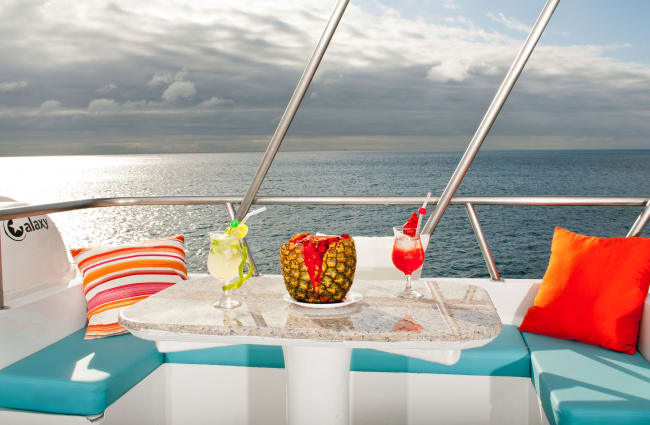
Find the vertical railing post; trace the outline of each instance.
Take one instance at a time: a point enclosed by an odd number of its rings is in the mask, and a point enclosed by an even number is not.
[[[508,71],[502,83],[494,97],[457,167],[444,190],[433,212],[422,229],[422,233],[431,235],[445,212],[452,199],[491,128],[520,75],[560,0],[548,0],[525,42]]]
[[[472,203],[466,203],[465,206],[469,220],[471,224],[484,260],[489,273],[491,280],[502,282],[501,278],[486,239],[474,207]]]
[[[627,237],[635,237],[639,236],[647,224],[650,219],[650,200],[649,200],[643,210],[638,217],[626,236]]]
[[[8,309],[9,307],[5,305],[4,300],[4,291],[3,280],[2,259],[2,237],[0,234],[0,310]],[[0,227],[4,227],[1,221],[0,222]]]
[[[259,271],[253,257],[252,250],[245,238],[241,242],[247,246],[247,254],[253,270],[253,276],[259,276]],[[226,211],[229,218],[231,220],[235,218],[235,211],[231,202],[226,202],[225,205]]]
[[[337,4],[319,41],[313,54],[304,70],[287,106],[269,143],[260,164],[244,198],[238,208],[236,217],[240,220],[246,215],[252,204],[281,144],[314,76],[341,19],[349,1],[350,0],[338,0]]]

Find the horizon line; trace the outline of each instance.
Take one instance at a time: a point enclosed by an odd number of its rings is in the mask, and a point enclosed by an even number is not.
[[[239,151],[190,151],[168,152],[159,151],[141,152],[99,153],[73,153],[45,154],[41,153],[37,154],[0,154],[0,158],[37,157],[56,157],[79,156],[118,156],[125,155],[129,156],[142,155],[186,155],[209,154],[253,154],[264,153],[266,150],[243,150]],[[623,148],[568,148],[564,149],[560,148],[486,148],[481,151],[485,152],[563,152],[630,151],[650,151],[650,147],[646,148]],[[464,149],[459,149],[393,150],[374,150],[352,149],[323,149],[319,150],[280,150],[277,154],[286,153],[306,153],[310,152],[319,153],[329,152],[368,153],[448,153],[464,152]]]

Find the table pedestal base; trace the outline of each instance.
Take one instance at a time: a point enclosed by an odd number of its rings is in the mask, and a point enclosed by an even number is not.
[[[351,348],[336,348],[313,346],[284,346],[283,350],[287,380],[287,419],[289,425],[312,424],[345,425],[349,424],[350,405],[349,384]]]

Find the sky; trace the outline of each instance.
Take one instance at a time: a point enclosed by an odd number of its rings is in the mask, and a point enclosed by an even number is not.
[[[0,155],[121,154],[195,152],[243,152],[264,150],[334,7],[335,0],[276,0],[272,1],[198,0],[111,0],[1,0],[0,9]],[[395,151],[459,150],[465,149],[500,83],[545,3],[540,0],[352,0],[282,146],[282,150],[362,150]],[[562,0],[484,145],[484,149],[650,149],[650,25],[650,1]]]

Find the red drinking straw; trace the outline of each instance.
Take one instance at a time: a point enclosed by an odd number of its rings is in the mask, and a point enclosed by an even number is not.
[[[420,232],[421,222],[423,217],[426,213],[426,207],[431,197],[432,193],[428,192],[424,202],[421,207],[418,211],[418,221],[415,234],[415,237],[418,238],[420,237]]]

